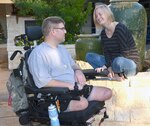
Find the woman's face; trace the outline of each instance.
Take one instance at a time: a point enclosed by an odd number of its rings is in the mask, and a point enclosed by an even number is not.
[[[104,25],[105,25],[108,20],[107,15],[103,12],[105,11],[100,8],[97,8],[95,11],[95,16],[96,20],[99,24],[103,26]]]

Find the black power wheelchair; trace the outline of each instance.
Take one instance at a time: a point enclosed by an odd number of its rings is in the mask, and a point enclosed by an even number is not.
[[[75,83],[75,89],[71,91],[67,88],[51,88],[53,87],[40,88],[40,89],[35,86],[32,76],[29,71],[28,69],[27,60],[33,48],[29,47],[24,49],[28,49],[22,57],[20,61],[21,61],[18,68],[13,70],[13,72],[23,80],[23,74],[24,65],[27,71],[27,75],[24,86],[26,95],[27,96],[28,106],[27,108],[17,111],[16,114],[18,115],[20,124],[22,125],[26,125],[28,124],[32,126],[33,124],[34,126],[34,122],[37,122],[41,124],[45,124],[50,125],[50,121],[48,113],[48,107],[50,104],[54,104],[57,108],[58,112],[58,117],[61,125],[76,126],[92,126],[92,124],[94,120],[94,116],[100,113],[101,110],[105,110],[103,112],[103,116],[100,121],[100,123],[104,121],[105,118],[109,118],[106,112],[105,103],[105,101],[97,102],[99,101],[90,101],[88,106],[85,110],[79,111],[66,112],[60,111],[62,106],[64,105],[71,100],[79,100],[79,96],[80,96],[82,91],[78,89],[77,85]],[[26,29],[26,33],[27,35],[29,40],[36,40],[40,38],[42,36],[40,27],[35,27],[33,26]],[[18,50],[14,52],[10,58],[10,60],[13,60],[17,54],[18,53],[22,54],[22,52]],[[84,75],[89,78],[91,74],[89,71],[83,71]],[[92,72],[92,78],[94,74]]]

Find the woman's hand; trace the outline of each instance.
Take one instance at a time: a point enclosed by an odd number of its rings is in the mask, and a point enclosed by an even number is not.
[[[114,73],[111,67],[109,67],[108,70],[109,72],[107,76],[111,78],[112,78],[114,77]]]
[[[104,65],[103,66],[95,69],[96,72],[101,72],[105,70],[106,69],[108,68]]]

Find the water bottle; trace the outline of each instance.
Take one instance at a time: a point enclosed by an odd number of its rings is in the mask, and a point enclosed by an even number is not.
[[[51,104],[48,108],[48,112],[50,120],[51,126],[60,126],[60,123],[58,117],[58,113],[56,108],[55,105]]]

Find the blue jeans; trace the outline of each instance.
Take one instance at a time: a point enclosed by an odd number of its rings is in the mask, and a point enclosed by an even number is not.
[[[117,57],[113,60],[113,64],[112,62],[111,66],[114,73],[124,73],[127,77],[130,76],[136,75],[137,71],[136,72],[136,67],[137,67],[134,61],[130,59],[128,59],[124,57]],[[106,64],[105,57],[102,55],[101,55],[94,53],[87,53],[85,59],[86,57],[86,60],[94,69],[100,67],[101,67]]]

